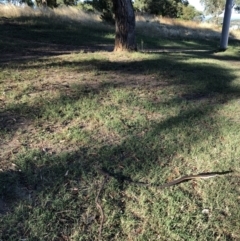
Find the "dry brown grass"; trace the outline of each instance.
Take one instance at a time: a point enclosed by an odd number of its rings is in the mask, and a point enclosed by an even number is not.
[[[137,27],[152,36],[175,37],[190,38],[194,39],[211,38],[220,38],[221,30],[221,26],[212,23],[188,21],[184,20],[177,19],[165,18],[159,16],[145,15],[137,15],[136,17]],[[235,39],[240,37],[236,32],[240,32],[235,30],[233,34],[231,30],[231,32]]]
[[[8,4],[10,5],[0,5],[0,17],[12,18],[21,17],[37,17],[42,16],[52,18],[57,18],[73,20],[77,21],[90,23],[95,22],[100,22],[100,16],[96,14],[92,14],[86,13],[83,11],[73,7],[61,7],[54,9],[47,8],[47,9],[40,8],[34,9],[28,6],[20,7],[12,5]]]
[[[160,24],[171,25],[176,26],[180,26],[178,25],[185,27],[194,28],[213,29],[217,31],[221,28],[215,24],[211,23],[202,22],[188,21],[179,19],[175,19],[158,16],[146,15],[137,15],[136,18],[137,21],[142,22],[146,21],[151,22],[156,22]]]
[[[240,39],[240,29],[236,30],[230,30],[230,33],[235,37],[233,38]]]
[[[221,33],[221,27],[215,24],[202,22],[202,23],[191,21],[187,21],[178,19],[164,18],[159,16],[145,15],[136,15],[136,22],[137,28],[152,36],[174,37],[189,38],[197,39],[208,38],[219,38]],[[58,19],[59,18],[62,20],[72,20],[90,24],[92,23],[101,22],[100,15],[98,14],[90,14],[83,11],[74,7],[61,7],[54,9],[41,9],[43,8],[34,9],[27,6],[21,7],[13,6],[15,5],[0,5],[0,17],[12,18],[21,17],[37,17],[41,16]],[[233,30],[230,34],[235,38],[240,39],[240,30]]]

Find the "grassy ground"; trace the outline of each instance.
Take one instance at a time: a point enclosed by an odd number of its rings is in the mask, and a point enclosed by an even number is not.
[[[220,53],[214,52],[220,41],[215,38],[189,38],[184,35],[160,37],[157,32],[138,25],[137,32],[138,45],[145,53],[113,53],[114,28],[95,21],[91,22],[53,17],[49,18],[40,16],[32,16],[4,18],[0,19],[0,122],[0,159],[1,163],[0,182],[0,240],[159,240],[240,240],[239,222],[240,218],[240,149],[239,145],[240,133],[240,66],[239,59],[240,41],[231,39],[228,51]],[[212,179],[191,181],[162,190],[152,187],[143,187],[123,181],[130,178],[136,182],[160,184],[170,181],[181,176],[209,172],[223,172],[230,170],[234,173]],[[111,178],[106,179],[101,169],[108,173]]]

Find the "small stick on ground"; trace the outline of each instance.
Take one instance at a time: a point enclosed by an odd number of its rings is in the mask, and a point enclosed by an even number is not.
[[[104,176],[104,179],[102,181],[98,191],[97,195],[95,199],[96,207],[99,209],[100,213],[100,225],[99,230],[98,241],[101,241],[102,239],[102,231],[104,219],[104,214],[101,204],[98,202],[100,194],[102,190],[107,179],[107,176]]]

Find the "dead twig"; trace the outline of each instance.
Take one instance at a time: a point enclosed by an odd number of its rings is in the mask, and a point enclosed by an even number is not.
[[[102,239],[102,231],[104,219],[104,214],[101,204],[99,203],[99,199],[101,192],[108,177],[107,175],[104,175],[104,177],[101,183],[95,199],[95,203],[97,208],[99,209],[100,215],[100,224],[98,237],[98,241],[101,241]]]

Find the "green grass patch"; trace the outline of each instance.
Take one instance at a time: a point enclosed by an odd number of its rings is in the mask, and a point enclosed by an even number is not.
[[[103,210],[104,220],[101,235],[102,240],[240,240],[239,222],[240,214],[239,208],[240,138],[239,99],[240,95],[239,48],[239,42],[235,41],[225,53],[213,53],[217,42],[213,39],[200,43],[198,39],[157,38],[139,33],[138,38],[143,38],[149,49],[161,47],[169,49],[173,47],[180,51],[141,53],[114,53],[106,51],[96,51],[98,44],[108,45],[113,43],[113,28],[99,24],[95,26],[66,21],[50,23],[48,18],[31,18],[8,19],[0,23],[0,47],[4,50],[0,65],[0,145],[1,149],[0,158],[1,163],[0,182],[0,240],[98,240],[102,217],[96,202],[97,193],[101,190],[98,200]],[[145,187],[136,184],[138,182],[162,184],[182,176],[207,172],[222,172],[232,170],[231,174],[204,180],[190,181],[162,190],[153,186]],[[104,176],[100,169],[107,171],[111,177],[102,185]],[[41,40],[49,49],[42,49]],[[128,178],[136,183],[124,182]],[[78,47],[68,49],[71,44]],[[198,49],[207,51],[198,53]]]

